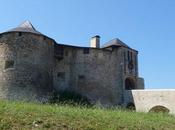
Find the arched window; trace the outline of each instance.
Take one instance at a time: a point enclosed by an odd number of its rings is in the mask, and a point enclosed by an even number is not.
[[[170,110],[167,108],[163,106],[157,105],[159,106],[155,106],[150,109],[149,112],[158,112],[156,113],[160,112],[165,113],[169,113]]]
[[[128,90],[135,89],[136,88],[135,83],[135,81],[131,78],[126,78],[125,83],[125,89]]]

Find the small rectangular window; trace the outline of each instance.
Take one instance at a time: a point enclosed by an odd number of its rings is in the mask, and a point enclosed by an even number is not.
[[[22,32],[20,32],[19,31],[18,36],[22,36]]]
[[[5,61],[5,69],[12,68],[14,67],[14,61],[12,60],[8,60],[10,61]]]
[[[85,78],[85,76],[83,75],[78,75],[78,79],[80,80],[84,80]]]
[[[43,36],[43,40],[46,40],[46,36]]]
[[[54,53],[55,57],[59,59],[59,60],[63,59],[64,55],[64,46],[58,45],[55,44],[54,51]]]
[[[4,35],[0,34],[0,38],[4,37],[2,36]]]
[[[83,53],[85,54],[89,54],[89,48],[84,48]]]

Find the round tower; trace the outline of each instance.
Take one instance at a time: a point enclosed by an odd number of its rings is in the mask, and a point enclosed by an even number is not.
[[[35,101],[39,101],[44,102],[48,100],[49,94],[53,91],[52,84],[52,76],[54,43],[55,41],[42,34],[35,29],[29,21],[26,21],[20,25],[16,28],[0,34],[0,99],[20,100]]]

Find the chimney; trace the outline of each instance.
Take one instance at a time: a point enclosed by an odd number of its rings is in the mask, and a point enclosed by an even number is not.
[[[92,37],[90,41],[90,47],[95,48],[100,48],[100,37],[101,36],[97,35],[93,37]]]

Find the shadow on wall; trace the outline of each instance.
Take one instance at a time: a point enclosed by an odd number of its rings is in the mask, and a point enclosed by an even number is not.
[[[124,90],[124,107],[126,107],[128,109],[132,110],[136,110],[136,108],[135,104],[131,90]]]
[[[124,96],[124,105],[127,109],[132,110],[134,110],[135,112],[136,108],[135,103],[133,98],[132,91],[131,90],[136,88],[136,84],[133,78],[132,77],[128,77],[125,79],[125,83]]]
[[[133,79],[130,77],[129,77],[125,79],[125,89],[128,90],[136,89],[136,84],[134,80],[135,79]]]

